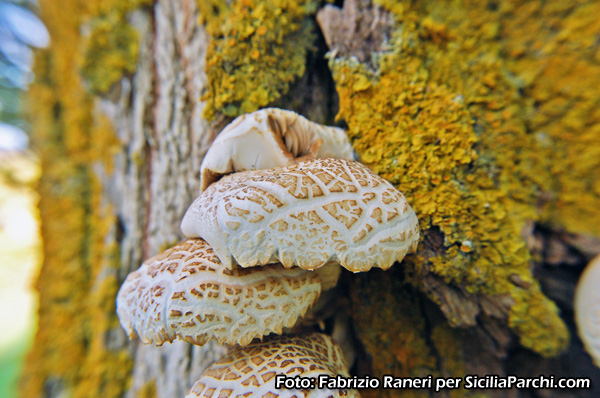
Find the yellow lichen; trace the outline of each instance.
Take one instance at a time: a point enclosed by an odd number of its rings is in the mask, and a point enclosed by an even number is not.
[[[446,282],[462,286],[469,292],[510,298],[514,303],[509,312],[509,324],[519,335],[523,345],[545,355],[556,355],[568,344],[568,334],[555,305],[542,294],[529,269],[530,256],[520,234],[527,220],[538,218],[536,207],[539,191],[535,184],[537,170],[533,169],[541,156],[520,115],[520,101],[517,89],[506,74],[499,43],[495,40],[498,30],[496,15],[482,3],[454,1],[451,6],[432,1],[425,3],[385,2],[384,6],[395,12],[397,27],[389,50],[379,55],[374,68],[351,59],[332,60],[331,66],[340,98],[339,117],[347,121],[349,135],[363,162],[403,191],[418,215],[422,229],[437,227],[445,236],[445,254],[427,260],[416,260],[407,265],[420,270],[426,266],[432,272],[443,277]],[[516,274],[522,282],[518,287],[511,280]]]
[[[127,14],[142,5],[152,3],[148,0],[120,1],[106,1],[102,5],[92,4],[88,5],[94,17],[91,21],[91,31],[85,43],[84,62],[82,68],[82,74],[87,81],[92,92],[99,93],[105,93],[126,73],[134,73],[139,49],[139,39],[137,31],[127,22]]]
[[[304,73],[307,50],[313,41],[312,25],[307,17],[316,10],[316,0],[233,0],[228,7],[226,0],[198,0],[202,21],[206,23],[206,28],[212,39],[207,55],[206,71],[208,79],[208,91],[203,98],[206,102],[205,117],[212,120],[217,112],[230,116],[236,116],[243,113],[252,112],[267,105],[285,94],[293,81]]]
[[[89,83],[92,91],[99,93],[107,92],[125,73],[131,73],[135,71],[138,52],[138,36],[136,30],[112,13],[110,16],[97,19],[93,23],[92,32],[86,46],[87,50],[82,71],[83,75]]]
[[[52,38],[50,47],[37,54],[35,68],[36,78],[29,95],[33,142],[41,157],[42,175],[39,185],[44,261],[37,284],[40,297],[39,326],[33,348],[28,357],[21,386],[23,396],[64,395],[76,397],[98,396],[119,397],[124,394],[133,361],[126,350],[106,347],[107,333],[119,327],[114,310],[114,299],[118,285],[115,270],[119,268],[120,250],[117,243],[107,240],[117,223],[112,208],[101,202],[103,188],[93,175],[92,166],[100,163],[107,171],[111,169],[110,157],[120,144],[105,117],[93,115],[91,98],[79,74],[85,59],[81,52],[85,40],[80,34],[82,25],[98,16],[89,10],[100,10],[108,2],[70,2],[40,1],[41,14]]]
[[[136,393],[136,398],[156,398],[157,394],[156,389],[156,384],[155,380],[153,380],[143,385]]]
[[[576,3],[567,1],[520,3],[506,1],[499,10],[502,35],[505,39],[505,49],[507,64],[526,97],[524,113],[526,125],[539,143],[541,163],[535,169],[538,184],[545,190],[545,204],[542,220],[552,225],[564,228],[571,232],[600,236],[600,205],[600,181],[597,177],[600,167],[600,90],[600,48],[597,43],[600,32],[600,3],[591,1]]]

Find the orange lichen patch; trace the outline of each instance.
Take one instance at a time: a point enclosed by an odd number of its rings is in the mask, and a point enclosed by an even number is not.
[[[91,172],[91,165],[100,163],[108,171],[111,166],[109,160],[118,142],[107,120],[92,113],[92,101],[80,77],[80,71],[83,63],[81,25],[95,16],[87,11],[96,9],[92,3],[85,6],[75,2],[41,1],[41,14],[52,38],[50,48],[37,54],[35,67],[36,79],[30,90],[30,113],[34,143],[40,154],[43,173],[39,185],[44,261],[37,284],[40,296],[39,325],[33,349],[28,358],[22,382],[22,396],[42,396],[49,388],[52,394],[66,394],[74,397],[93,396],[119,397],[124,394],[132,363],[126,351],[106,347],[107,333],[118,326],[114,312],[114,298],[118,284],[115,274],[119,264],[118,243],[106,243],[116,223],[112,209],[100,202],[102,187]]]
[[[464,377],[468,372],[467,364],[473,360],[466,355],[464,348],[468,341],[468,335],[460,329],[454,329],[444,322],[433,326],[428,323],[423,314],[424,303],[415,290],[401,282],[400,271],[394,269],[384,272],[373,270],[366,274],[356,275],[351,284],[352,314],[355,329],[372,360],[369,376],[380,377],[389,373],[397,377]],[[402,390],[380,389],[376,390],[360,390],[363,397],[428,397],[428,391],[411,389]],[[481,391],[458,389],[449,392],[451,398],[468,397],[485,398],[489,395]]]
[[[528,133],[521,115],[521,105],[518,92],[505,72],[498,42],[497,13],[476,2],[457,3],[450,8],[432,0],[426,4],[396,3],[388,8],[395,12],[397,25],[389,50],[377,56],[374,70],[354,60],[332,59],[331,65],[340,99],[340,117],[348,123],[348,133],[362,161],[405,193],[416,212],[423,228],[438,227],[445,234],[445,255],[412,263],[416,270],[429,269],[449,283],[461,285],[469,292],[497,296],[509,296],[515,303],[508,315],[510,325],[520,336],[522,344],[544,355],[555,355],[567,345],[568,334],[554,304],[543,296],[529,269],[530,256],[520,235],[527,219],[537,219],[536,204],[539,192],[535,184],[544,155],[540,153],[534,137]],[[516,287],[508,278],[515,273],[529,284],[530,288]]]
[[[86,196],[88,174],[77,163],[88,142],[86,135],[82,133],[83,127],[89,119],[90,104],[81,87],[73,61],[77,54],[73,45],[78,39],[77,32],[79,8],[71,3],[58,5],[52,2],[41,3],[42,16],[53,39],[50,50],[38,54],[35,69],[37,80],[30,90],[31,109],[35,109],[32,120],[33,137],[39,148],[43,173],[39,186],[43,244],[45,260],[36,286],[40,295],[39,323],[33,351],[29,355],[22,383],[22,396],[41,396],[46,382],[49,378],[59,379],[67,386],[72,386],[77,378],[78,368],[84,355],[84,325],[72,320],[81,318],[86,292],[87,276],[81,272],[80,261],[85,243],[85,229],[86,203],[81,198]],[[63,244],[66,236],[70,240],[68,245]],[[77,157],[68,157],[72,152]]]
[[[197,0],[201,18],[212,38],[207,55],[206,71],[208,79],[208,93],[202,98],[207,101],[205,116],[210,119],[214,118],[217,111],[229,116],[237,116],[243,113],[252,112],[267,105],[286,93],[291,83],[304,73],[306,54],[313,40],[312,28],[308,16],[315,11],[317,2],[313,0],[235,0],[228,6],[226,0]]]

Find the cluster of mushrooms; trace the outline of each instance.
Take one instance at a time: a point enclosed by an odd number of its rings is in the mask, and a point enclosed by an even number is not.
[[[181,223],[182,232],[188,239],[149,259],[127,277],[118,294],[117,311],[122,326],[132,339],[137,336],[144,342],[158,345],[178,339],[200,346],[212,338],[232,347],[227,355],[209,367],[191,389],[188,398],[253,396],[260,397],[359,397],[356,390],[296,390],[275,388],[275,375],[282,374],[290,377],[349,376],[341,349],[331,337],[320,333],[280,336],[285,328],[293,327],[316,302],[322,292],[335,286],[342,267],[354,272],[363,272],[375,267],[386,269],[416,248],[419,238],[418,219],[401,192],[363,165],[355,161],[351,146],[343,129],[316,124],[293,112],[271,108],[238,117],[220,133],[202,162],[200,195],[191,205]]]

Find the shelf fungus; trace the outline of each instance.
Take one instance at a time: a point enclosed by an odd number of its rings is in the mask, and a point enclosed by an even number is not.
[[[201,237],[208,242],[224,265],[231,269],[238,264],[244,267],[280,262],[287,268],[297,265],[305,269],[316,269],[329,262],[336,262],[353,272],[366,271],[373,267],[387,269],[396,261],[401,261],[408,252],[416,249],[419,237],[418,219],[403,195],[388,182],[358,162],[339,159],[315,159],[284,167],[236,173],[224,177],[210,186],[192,204],[184,216],[181,227],[186,237]]]
[[[275,108],[267,108],[252,113],[239,116],[223,129],[212,144],[201,165],[201,192],[222,176],[235,172],[270,168],[290,165],[296,162],[316,158],[340,158],[354,160],[353,149],[343,129],[321,125],[311,121],[294,112]]]
[[[358,390],[292,389],[277,388],[277,384],[284,375],[287,379],[298,377],[306,379],[326,376],[332,378],[349,376],[340,348],[330,337],[317,333],[305,335],[277,336],[258,343],[254,343],[246,347],[233,349],[227,355],[211,365],[194,385],[186,398],[215,397],[272,397],[287,398],[298,397],[315,398],[360,397]]]
[[[122,326],[132,339],[137,334],[144,343],[153,343],[159,345],[177,338],[200,346],[210,339],[216,339],[221,343],[247,345],[255,338],[274,332],[280,334],[284,327],[292,327],[318,299],[321,291],[321,285],[318,274],[300,269],[285,269],[279,264],[247,269],[238,267],[232,270],[224,267],[207,243],[201,239],[188,239],[144,262],[139,269],[128,276],[117,295],[117,313]]]
[[[586,268],[581,276],[576,289],[574,302],[575,318],[579,334],[587,351],[593,359],[596,366],[600,367],[600,256],[596,256]]]

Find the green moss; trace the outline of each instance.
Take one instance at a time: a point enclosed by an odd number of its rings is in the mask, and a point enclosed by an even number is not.
[[[493,14],[482,5],[454,2],[450,8],[432,0],[427,3],[396,2],[389,8],[395,12],[397,27],[389,51],[379,55],[374,70],[353,60],[337,59],[330,62],[340,99],[339,117],[346,120],[354,147],[364,162],[403,191],[418,215],[422,229],[437,228],[444,234],[445,253],[438,257],[406,263],[418,271],[426,269],[444,278],[445,282],[462,286],[470,293],[481,293],[494,297],[509,297],[514,303],[508,312],[509,324],[519,335],[523,345],[543,355],[555,355],[568,345],[568,333],[555,305],[540,292],[539,287],[529,270],[530,256],[520,235],[526,221],[537,218],[536,204],[539,193],[531,167],[541,155],[519,116],[518,92],[505,74],[498,44],[494,39],[498,31]],[[518,286],[513,282],[516,277],[521,281]]]
[[[203,98],[207,103],[204,116],[210,119],[214,118],[217,112],[230,116],[254,111],[269,104],[286,92],[293,81],[304,73],[306,54],[313,41],[312,25],[308,18],[310,14],[315,12],[317,2],[313,0],[234,0],[229,7],[224,0],[198,1],[201,16],[212,39],[207,55],[206,71],[208,79],[208,91]]]

